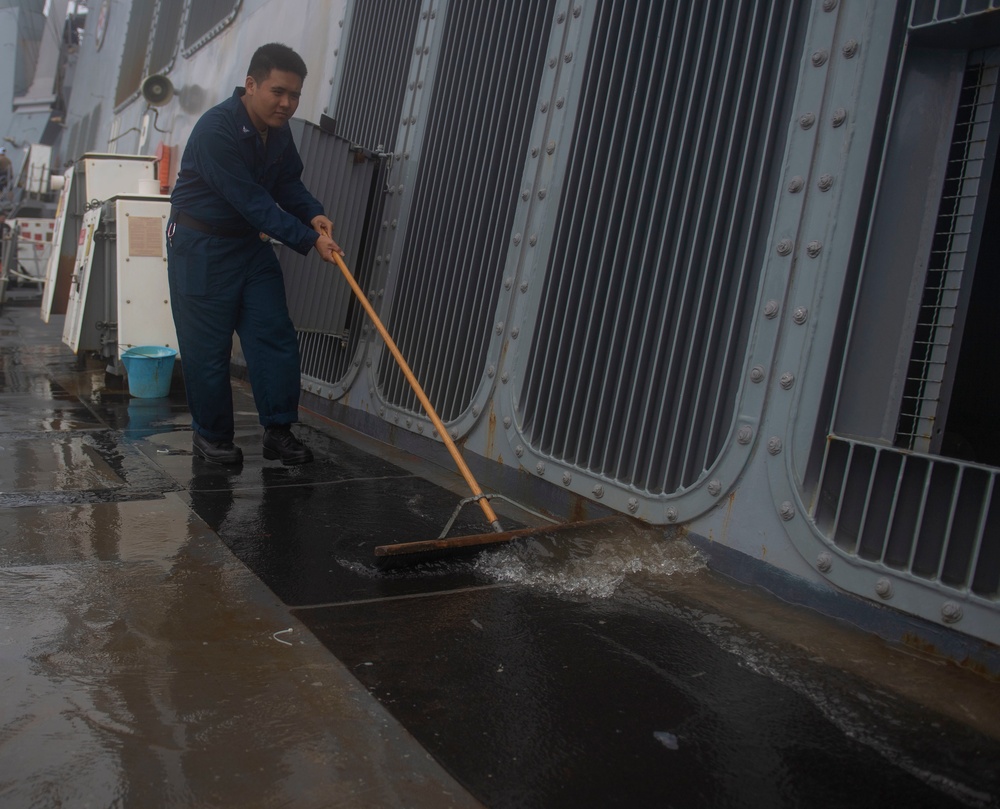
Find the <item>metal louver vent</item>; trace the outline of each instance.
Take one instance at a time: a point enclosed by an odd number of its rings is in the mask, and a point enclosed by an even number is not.
[[[954,21],[989,10],[1000,8],[1000,0],[915,0],[912,10],[911,19],[911,27],[918,28],[924,26],[932,26],[942,22]]]
[[[832,436],[828,442],[814,515],[816,526],[842,550],[876,566],[880,565],[994,600],[1000,592],[1000,545],[994,541],[1000,532],[1000,492],[997,469],[916,455],[888,447]]]
[[[798,19],[807,5],[795,1],[713,2],[602,3],[593,35],[578,122],[521,407],[530,441],[539,452],[652,493],[669,493],[693,484],[717,457],[732,423],[753,300],[762,261],[759,243],[770,217],[776,161],[785,131],[783,101],[790,96],[799,47]]]
[[[349,38],[344,56],[344,72],[334,117],[338,131],[354,142],[373,149],[383,144],[385,151],[393,151],[398,129],[420,5],[419,0],[359,0],[352,8]],[[299,331],[300,362],[302,374],[325,383],[337,383],[347,377],[362,338],[362,326],[365,316],[360,307],[349,305],[346,326],[334,334],[321,331]],[[359,283],[366,289],[371,279],[370,259],[359,264],[357,254],[348,253],[348,261]],[[302,155],[307,172],[312,172],[311,157]],[[340,223],[335,220],[336,236],[340,235]]]
[[[467,408],[482,378],[518,195],[521,174],[534,114],[534,99],[544,65],[554,0],[520,0],[501,3],[452,3],[448,10],[431,105],[425,115],[423,145],[404,242],[396,270],[398,278],[387,326],[444,421],[453,420]],[[421,408],[388,353],[383,355],[379,369],[379,386],[387,401],[416,413]]]
[[[339,132],[348,138],[369,148],[381,148],[387,152],[393,152],[402,113],[407,78],[420,9],[420,0],[364,0],[355,4],[348,31],[346,59],[335,116]]]
[[[365,261],[364,245],[370,210],[378,193],[378,159],[341,138],[323,130],[318,126],[293,119],[290,123],[304,167],[302,181],[321,203],[334,224],[336,241],[358,265]],[[340,274],[313,251],[304,256],[287,247],[278,248],[285,280],[289,312],[296,329],[301,332],[316,332],[344,337],[353,297],[351,290]]]

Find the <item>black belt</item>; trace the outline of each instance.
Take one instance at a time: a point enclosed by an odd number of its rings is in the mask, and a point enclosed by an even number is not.
[[[255,231],[248,226],[243,228],[230,228],[212,225],[200,221],[192,217],[183,211],[175,208],[171,208],[171,220],[188,228],[206,234],[227,238],[246,238],[257,235]]]

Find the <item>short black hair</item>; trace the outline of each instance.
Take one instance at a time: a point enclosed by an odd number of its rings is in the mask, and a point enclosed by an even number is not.
[[[269,43],[258,48],[253,55],[247,73],[258,83],[265,81],[271,72],[276,69],[293,73],[297,75],[304,81],[307,74],[307,68],[305,62],[296,52],[286,45],[278,43]]]

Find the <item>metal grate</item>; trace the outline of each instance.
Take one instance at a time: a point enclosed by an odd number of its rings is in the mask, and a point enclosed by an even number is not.
[[[731,426],[762,253],[786,119],[782,105],[792,94],[799,47],[799,20],[807,5],[788,0],[639,3],[622,1],[601,4],[591,44],[584,92],[543,295],[542,309],[520,404],[532,445],[549,456],[653,493],[673,492],[693,484],[717,456]]]
[[[319,127],[293,118],[290,124],[305,167],[302,178],[305,185],[318,199],[334,223],[336,240],[354,263],[365,261],[363,246],[371,207],[380,191],[377,159],[352,145],[347,141],[323,130]],[[278,252],[282,265],[290,314],[297,330],[301,332],[316,332],[344,337],[353,294],[340,274],[313,251],[304,256],[286,247],[279,247]]]
[[[355,142],[388,152],[393,152],[399,127],[421,4],[420,0],[368,0],[356,3],[350,18],[344,70],[335,115],[339,132]]]
[[[902,399],[895,441],[896,446],[922,452],[931,452],[936,430],[943,428],[938,415],[949,350],[954,334],[962,281],[976,269],[966,265],[981,182],[988,190],[990,177],[982,177],[988,131],[993,110],[998,71],[997,65],[981,63],[969,65],[965,74],[937,221]]]
[[[412,194],[409,220],[396,271],[398,278],[387,325],[444,421],[454,419],[465,410],[485,375],[485,367],[520,183],[534,112],[534,100],[543,70],[555,0],[522,0],[492,4],[452,3],[447,11],[433,96],[425,116],[422,154]],[[421,407],[387,352],[379,365],[379,386],[387,401],[417,413]]]
[[[935,25],[942,22],[953,22],[969,16],[1000,8],[1000,0],[915,0],[912,8],[911,19],[911,27],[916,28]]]
[[[402,110],[402,89],[405,89],[420,6],[419,0],[364,0],[354,4],[351,14],[349,41],[346,47],[342,88],[336,108],[336,128],[354,142],[372,148],[384,143],[387,151],[393,150]],[[300,365],[304,375],[325,383],[337,383],[346,378],[359,349],[365,318],[363,310],[353,305],[348,307],[346,324],[338,334],[306,331],[299,331]],[[358,263],[358,255],[348,252],[348,264],[362,288],[367,289],[372,277],[370,251],[365,250],[369,260]],[[307,175],[314,171],[311,157],[306,154],[302,156]],[[341,224],[334,218],[337,238],[341,232]]]
[[[900,571],[986,598],[996,598],[1000,592],[1000,544],[994,541],[1000,533],[1000,470],[933,457],[915,455],[890,447],[830,436],[812,515],[819,530],[843,551],[873,565]]]

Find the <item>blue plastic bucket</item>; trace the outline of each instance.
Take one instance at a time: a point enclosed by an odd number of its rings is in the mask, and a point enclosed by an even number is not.
[[[137,346],[129,349],[122,353],[121,358],[127,373],[129,392],[134,398],[162,398],[169,395],[174,364],[177,353],[175,349],[158,346]]]

